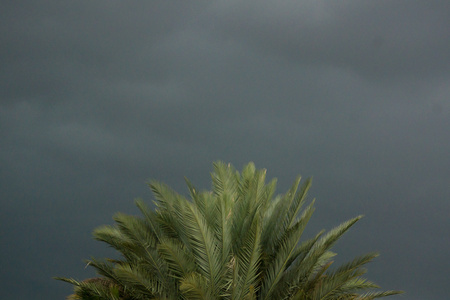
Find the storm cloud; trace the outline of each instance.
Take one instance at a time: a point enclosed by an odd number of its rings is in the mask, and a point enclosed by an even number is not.
[[[308,229],[312,234],[360,214],[366,215],[336,246],[339,262],[370,251],[379,251],[382,255],[370,265],[368,277],[386,289],[402,289],[408,293],[390,299],[444,299],[448,293],[449,212],[450,144],[450,36],[450,6],[444,1],[249,1],[74,1],[6,2],[0,12],[0,201],[1,280],[5,299],[61,299],[71,293],[71,286],[54,280],[51,276],[67,276],[82,279],[94,274],[82,261],[93,255],[99,257],[115,255],[110,248],[91,239],[91,231],[98,226],[112,223],[112,215],[118,211],[137,214],[133,199],[140,196],[150,202],[153,198],[145,183],[150,178],[161,180],[181,193],[186,193],[183,176],[188,177],[197,187],[209,189],[212,161],[223,160],[240,168],[249,161],[268,170],[268,178],[278,177],[278,193],[284,193],[298,174],[315,177],[310,196],[317,199],[317,209]]]

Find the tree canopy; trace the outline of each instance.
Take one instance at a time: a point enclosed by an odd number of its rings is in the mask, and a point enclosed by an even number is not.
[[[332,266],[335,253],[330,250],[343,234],[362,217],[358,216],[339,225],[327,232],[322,231],[310,239],[302,239],[303,232],[314,211],[314,200],[309,201],[307,195],[311,185],[311,179],[306,179],[302,184],[299,176],[285,194],[275,196],[276,178],[266,183],[266,171],[256,169],[254,163],[248,163],[240,173],[230,164],[215,162],[213,166],[211,191],[199,191],[186,179],[189,197],[183,196],[161,182],[151,181],[149,185],[154,195],[155,209],[149,208],[143,200],[136,200],[136,204],[143,216],[133,216],[119,213],[114,216],[115,226],[103,226],[96,229],[93,234],[95,239],[107,243],[121,254],[119,258],[91,259],[87,263],[96,269],[99,277],[81,281],[69,278],[55,278],[74,284],[74,293],[69,299],[273,299],[311,300],[373,299],[397,294],[401,291],[379,291],[376,284],[362,277],[366,272],[365,265],[376,257],[377,253],[365,254],[337,267]]]

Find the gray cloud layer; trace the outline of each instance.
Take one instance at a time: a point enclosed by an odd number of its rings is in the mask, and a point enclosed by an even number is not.
[[[0,14],[0,160],[2,269],[0,279],[5,285],[7,299],[61,299],[70,292],[70,287],[49,278],[53,276],[89,277],[93,274],[84,268],[81,259],[112,254],[104,246],[91,240],[90,233],[94,227],[110,222],[115,211],[136,213],[131,199],[138,196],[152,199],[144,184],[148,177],[159,179],[184,192],[183,175],[201,187],[208,188],[212,161],[218,159],[231,162],[239,168],[250,160],[267,169],[270,177],[279,177],[279,193],[287,189],[297,174],[314,177],[312,196],[318,198],[316,214],[310,225],[311,232],[330,227],[361,212],[367,216],[336,246],[342,260],[376,249],[383,255],[370,266],[369,277],[385,288],[406,289],[408,299],[444,299],[448,293],[447,278],[449,192],[450,65],[449,8],[445,1],[378,1],[374,2],[344,1],[333,3],[321,1],[227,1],[159,1],[127,3],[118,1],[74,2],[6,3]]]

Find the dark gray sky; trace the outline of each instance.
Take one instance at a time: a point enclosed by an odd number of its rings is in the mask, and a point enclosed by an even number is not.
[[[51,276],[70,276],[81,279],[92,276],[92,270],[84,268],[83,259],[114,254],[104,245],[91,239],[94,227],[111,223],[114,212],[138,213],[132,201],[137,196],[151,201],[152,197],[145,183],[150,178],[160,179],[185,194],[184,175],[200,188],[209,188],[212,162],[219,159],[240,167],[253,160],[259,168],[268,168],[268,178],[278,177],[278,193],[285,192],[297,175],[315,176],[311,196],[317,199],[317,210],[309,226],[311,234],[360,214],[366,215],[336,246],[339,262],[376,249],[382,255],[370,265],[368,277],[387,289],[404,289],[408,294],[390,299],[447,299],[449,294],[450,158],[450,6],[447,1],[283,1],[265,0],[153,1],[3,1],[0,13],[0,242],[0,278],[3,299],[62,299],[72,291],[71,285],[52,280]]]

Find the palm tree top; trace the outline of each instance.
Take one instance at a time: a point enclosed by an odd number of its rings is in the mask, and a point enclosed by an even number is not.
[[[100,260],[93,258],[88,263],[98,271],[99,278],[82,281],[65,278],[56,278],[75,285],[75,292],[71,299],[268,299],[328,300],[349,299],[373,299],[402,293],[399,291],[377,291],[378,285],[362,277],[366,272],[364,265],[376,257],[376,253],[366,254],[336,268],[332,267],[334,254],[331,249],[341,236],[363,216],[358,216],[339,225],[328,232],[322,231],[312,238],[303,240],[302,235],[306,226],[314,211],[314,200],[309,200],[307,195],[311,185],[311,179],[307,179],[300,185],[301,178],[297,177],[290,189],[284,194],[275,196],[276,178],[266,183],[266,169],[257,170],[253,163],[249,163],[239,172],[231,165],[219,161],[213,164],[211,191],[199,191],[186,179],[190,199],[176,192],[162,182],[150,181],[149,185],[154,195],[155,210],[139,199],[135,203],[142,213],[141,217],[119,213],[114,216],[115,226],[101,226],[94,231],[94,238],[108,244],[121,254],[120,258]]]

